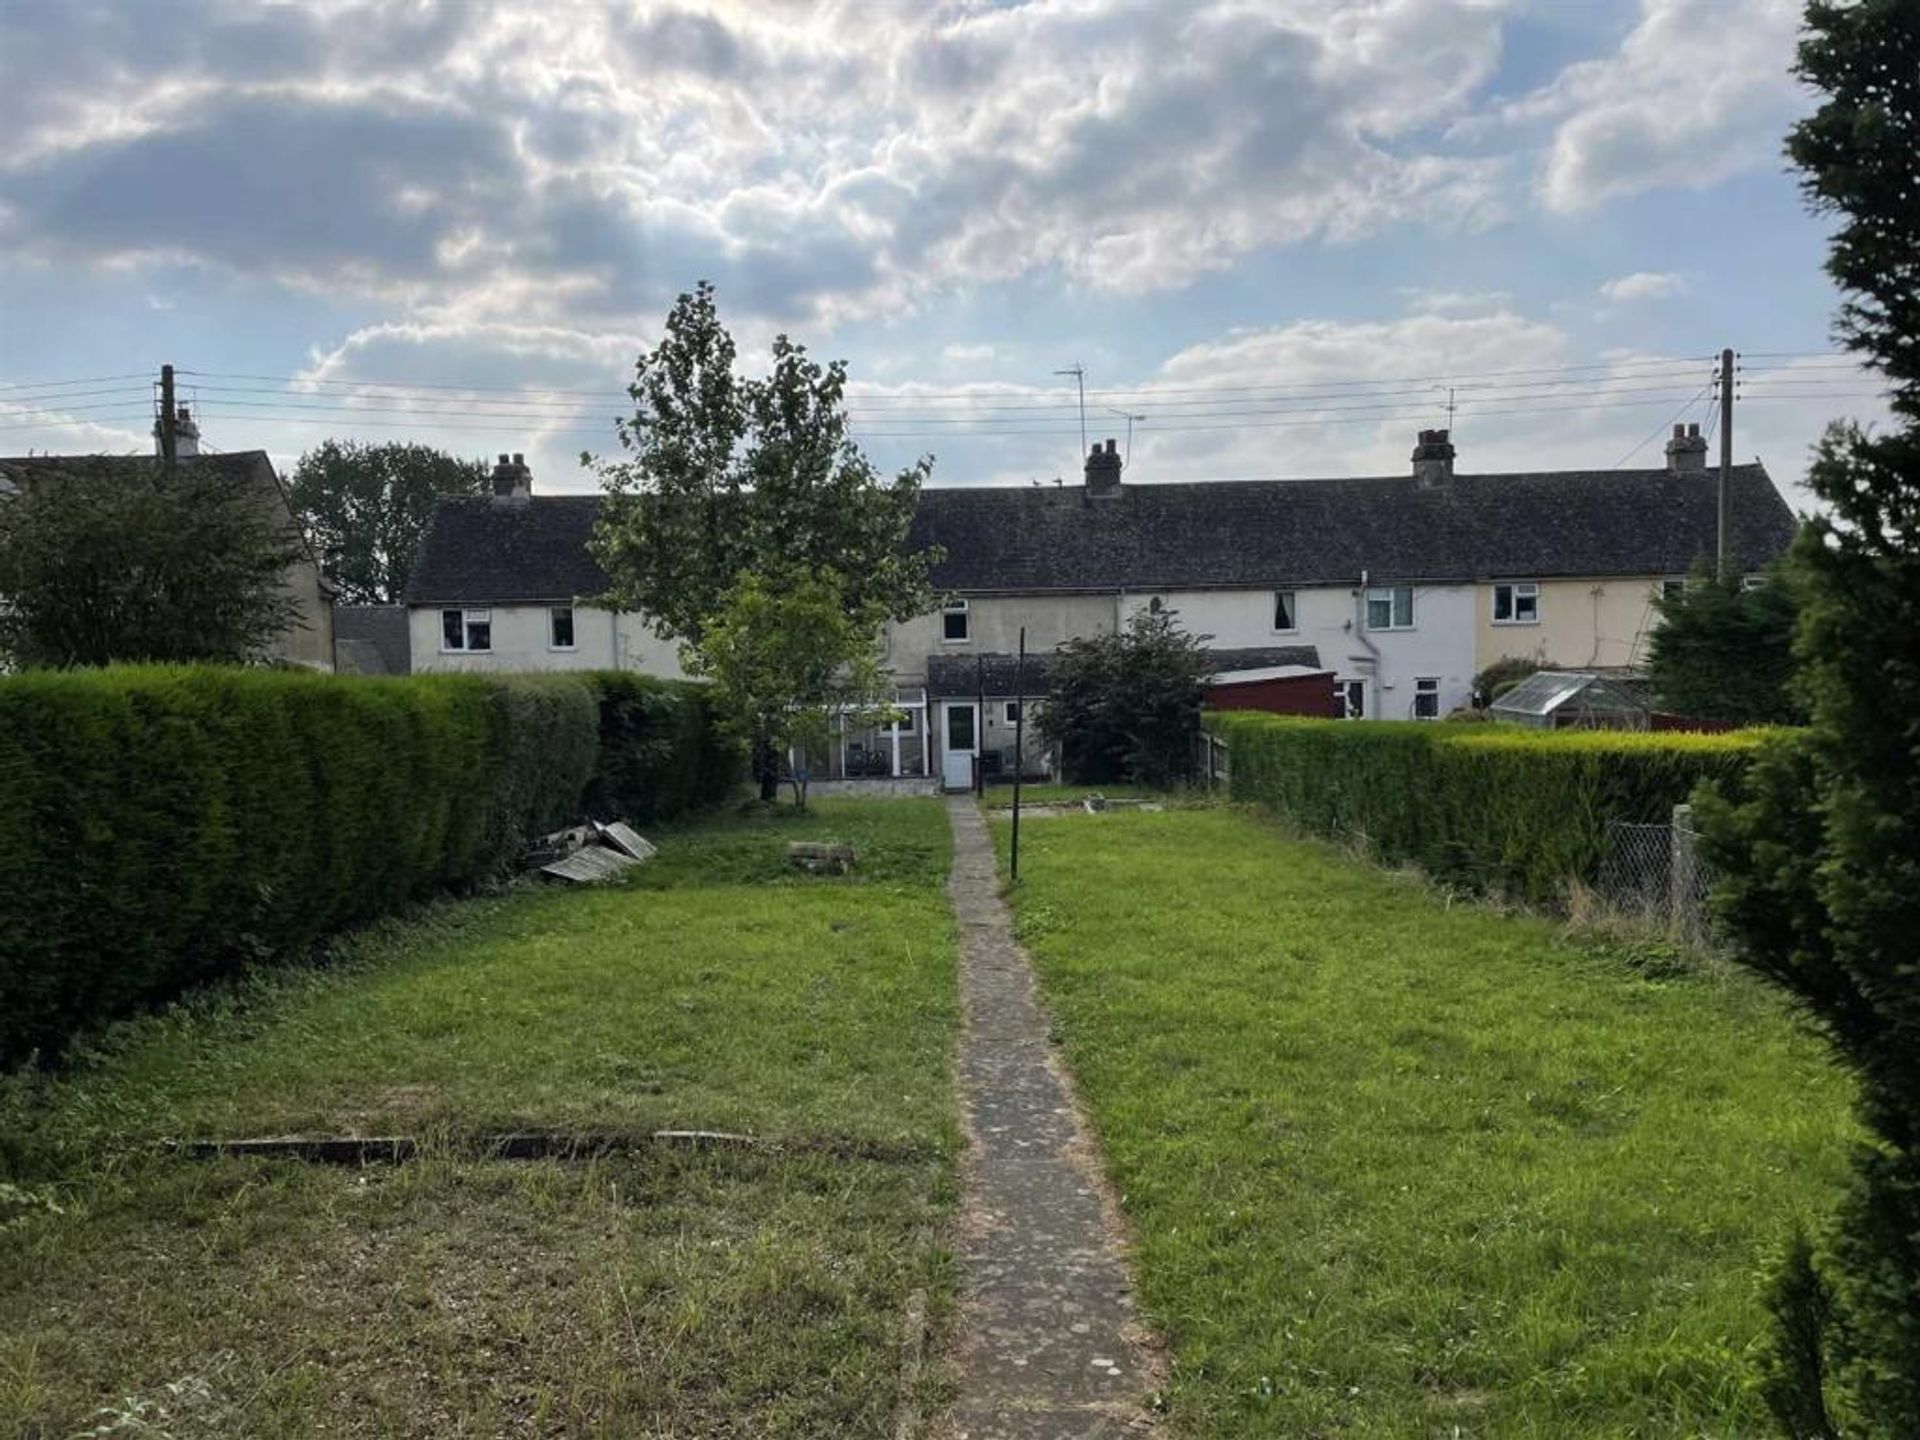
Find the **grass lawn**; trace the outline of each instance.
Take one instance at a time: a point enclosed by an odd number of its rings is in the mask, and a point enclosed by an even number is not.
[[[126,1414],[178,1436],[604,1434],[662,1436],[887,1434],[900,1403],[938,1404],[937,1365],[902,1393],[910,1313],[925,1305],[937,1334],[951,1300],[945,1233],[954,1200],[950,1056],[955,1021],[945,819],[937,801],[819,803],[810,819],[733,816],[655,833],[663,854],[624,886],[592,891],[534,888],[443,906],[345,942],[331,968],[285,974],[130,1025],[53,1082],[11,1081],[0,1099],[0,1434],[62,1438]],[[313,1132],[459,1137],[508,1129],[649,1131],[663,1128],[744,1131],[792,1143],[752,1152],[647,1151],[584,1162],[483,1161],[449,1143],[408,1164],[360,1169],[261,1159],[188,1160],[164,1154],[161,1139]],[[802,877],[784,865],[790,838],[852,839],[863,861],[850,879]]]
[[[1176,1433],[1197,1437],[1712,1437],[1769,1433],[1750,1379],[1766,1325],[1758,1296],[1767,1254],[1794,1217],[1828,1209],[1844,1164],[1847,1086],[1756,982],[1681,974],[1620,949],[1572,940],[1548,923],[1445,902],[1421,882],[1356,863],[1245,812],[1218,809],[1066,819],[1025,833],[1016,913],[1135,1231],[1145,1309],[1173,1345],[1168,1402]]]

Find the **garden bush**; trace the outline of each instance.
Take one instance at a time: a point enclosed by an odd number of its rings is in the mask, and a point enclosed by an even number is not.
[[[1715,735],[1520,731],[1498,726],[1442,727],[1411,722],[1344,722],[1243,713],[1213,717],[1209,723],[1231,746],[1232,796],[1270,806],[1304,828],[1330,837],[1359,839],[1383,862],[1416,864],[1447,883],[1535,902],[1558,900],[1570,879],[1591,879],[1607,849],[1609,821],[1663,823],[1701,781],[1737,779],[1752,757],[1763,731]]]
[[[599,701],[599,753],[587,790],[586,810],[596,818],[644,821],[702,808],[722,801],[738,781],[742,762],[735,748],[720,734],[704,687],[621,672],[593,672],[585,678],[595,686]]]
[[[595,677],[429,676],[380,680],[222,667],[111,667],[0,678],[0,1062],[56,1051],[71,1032],[258,962],[295,955],[326,934],[382,914],[435,890],[468,886],[504,872],[527,838],[578,816],[590,781],[609,772],[627,776],[625,800],[652,783],[664,798],[646,811],[661,814],[716,796],[725,770],[708,768],[694,786],[673,779],[682,748],[691,768],[715,766],[697,700],[656,697],[665,721],[641,765],[601,754],[610,681]]]

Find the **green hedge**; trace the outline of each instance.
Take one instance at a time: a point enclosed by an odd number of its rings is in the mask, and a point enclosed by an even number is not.
[[[1358,838],[1383,862],[1416,864],[1448,883],[1536,902],[1557,900],[1571,879],[1591,880],[1608,847],[1608,821],[1664,823],[1702,780],[1737,778],[1767,732],[1720,734],[1528,731],[1501,727],[1455,727],[1409,722],[1344,722],[1234,712],[1208,721],[1230,745],[1233,797],[1268,805],[1309,831],[1337,838]]]
[[[703,808],[724,800],[738,782],[741,762],[733,748],[721,739],[701,686],[654,679],[625,672],[596,672],[588,677],[599,693],[599,756],[586,793],[585,809],[596,818],[645,821]]]
[[[257,961],[296,954],[326,934],[393,910],[419,895],[482,881],[508,868],[526,838],[578,817],[590,782],[609,772],[627,777],[627,800],[651,779],[664,799],[645,810],[658,816],[717,796],[720,784],[699,698],[667,686],[641,708],[667,716],[644,764],[601,753],[605,712],[629,713],[626,676],[368,679],[211,667],[119,667],[0,678],[0,1061],[55,1048],[78,1026],[123,1013]],[[703,778],[690,787],[673,779],[683,746]]]

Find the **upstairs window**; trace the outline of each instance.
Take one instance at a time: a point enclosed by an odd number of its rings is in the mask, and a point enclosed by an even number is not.
[[[1368,630],[1410,629],[1414,626],[1413,603],[1413,588],[1408,585],[1369,588],[1366,593],[1366,617]]]
[[[1497,624],[1536,624],[1539,620],[1539,586],[1533,582],[1504,582],[1493,585],[1493,622]]]
[[[571,650],[576,649],[573,606],[560,606],[550,609],[550,648],[557,650]]]
[[[1684,595],[1688,586],[1687,580],[1683,577],[1678,578],[1670,577],[1662,579],[1660,583],[1660,592],[1663,600],[1672,601],[1677,599]]]
[[[1439,679],[1435,677],[1416,678],[1413,715],[1416,720],[1434,720],[1439,718]]]
[[[1005,705],[1005,724],[1012,727],[1020,722],[1020,701],[1007,701]]]
[[[491,651],[491,624],[490,609],[447,609],[442,612],[443,633],[442,646],[443,651],[482,653]]]
[[[942,613],[942,641],[948,643],[964,643],[970,639],[970,618],[968,600],[958,599],[945,606]]]
[[[1274,592],[1273,629],[1277,632],[1292,632],[1298,630],[1296,592],[1292,590],[1280,590]]]

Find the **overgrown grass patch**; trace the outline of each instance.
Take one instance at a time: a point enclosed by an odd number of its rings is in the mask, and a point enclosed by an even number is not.
[[[1672,1437],[1764,1433],[1763,1409],[1750,1385],[1766,1327],[1759,1296],[1764,1257],[1795,1217],[1825,1211],[1841,1176],[1847,1135],[1846,1086],[1767,992],[1736,977],[1705,978],[1572,938],[1545,921],[1446,902],[1420,880],[1356,863],[1317,843],[1290,841],[1246,811],[1195,810],[1105,816],[1101,825],[1037,827],[1024,837],[1016,914],[1136,1233],[1143,1303],[1172,1343],[1171,1413],[1178,1433],[1196,1436]]]
[[[663,854],[627,885],[593,891],[525,887],[368,931],[331,968],[277,977],[122,1027],[58,1077],[20,1077],[7,1092],[0,1214],[0,1433],[63,1437],[96,1423],[101,1406],[173,1412],[176,1433],[200,1435],[570,1434],[741,1435],[884,1434],[901,1399],[904,1318],[917,1291],[941,1322],[950,1284],[943,1231],[953,1200],[949,1066],[954,1016],[945,819],[937,802],[824,804],[807,818],[753,811],[654,832]],[[902,1158],[878,1160],[798,1144],[740,1153],[653,1151],[581,1163],[484,1161],[439,1154],[400,1166],[343,1168],[254,1160],[191,1161],[164,1154],[161,1139],[308,1132],[454,1137],[508,1129],[645,1131],[664,1128],[739,1130],[781,1141],[887,1141]],[[815,879],[785,867],[788,840],[833,837],[859,845],[863,866],[849,878]]]

